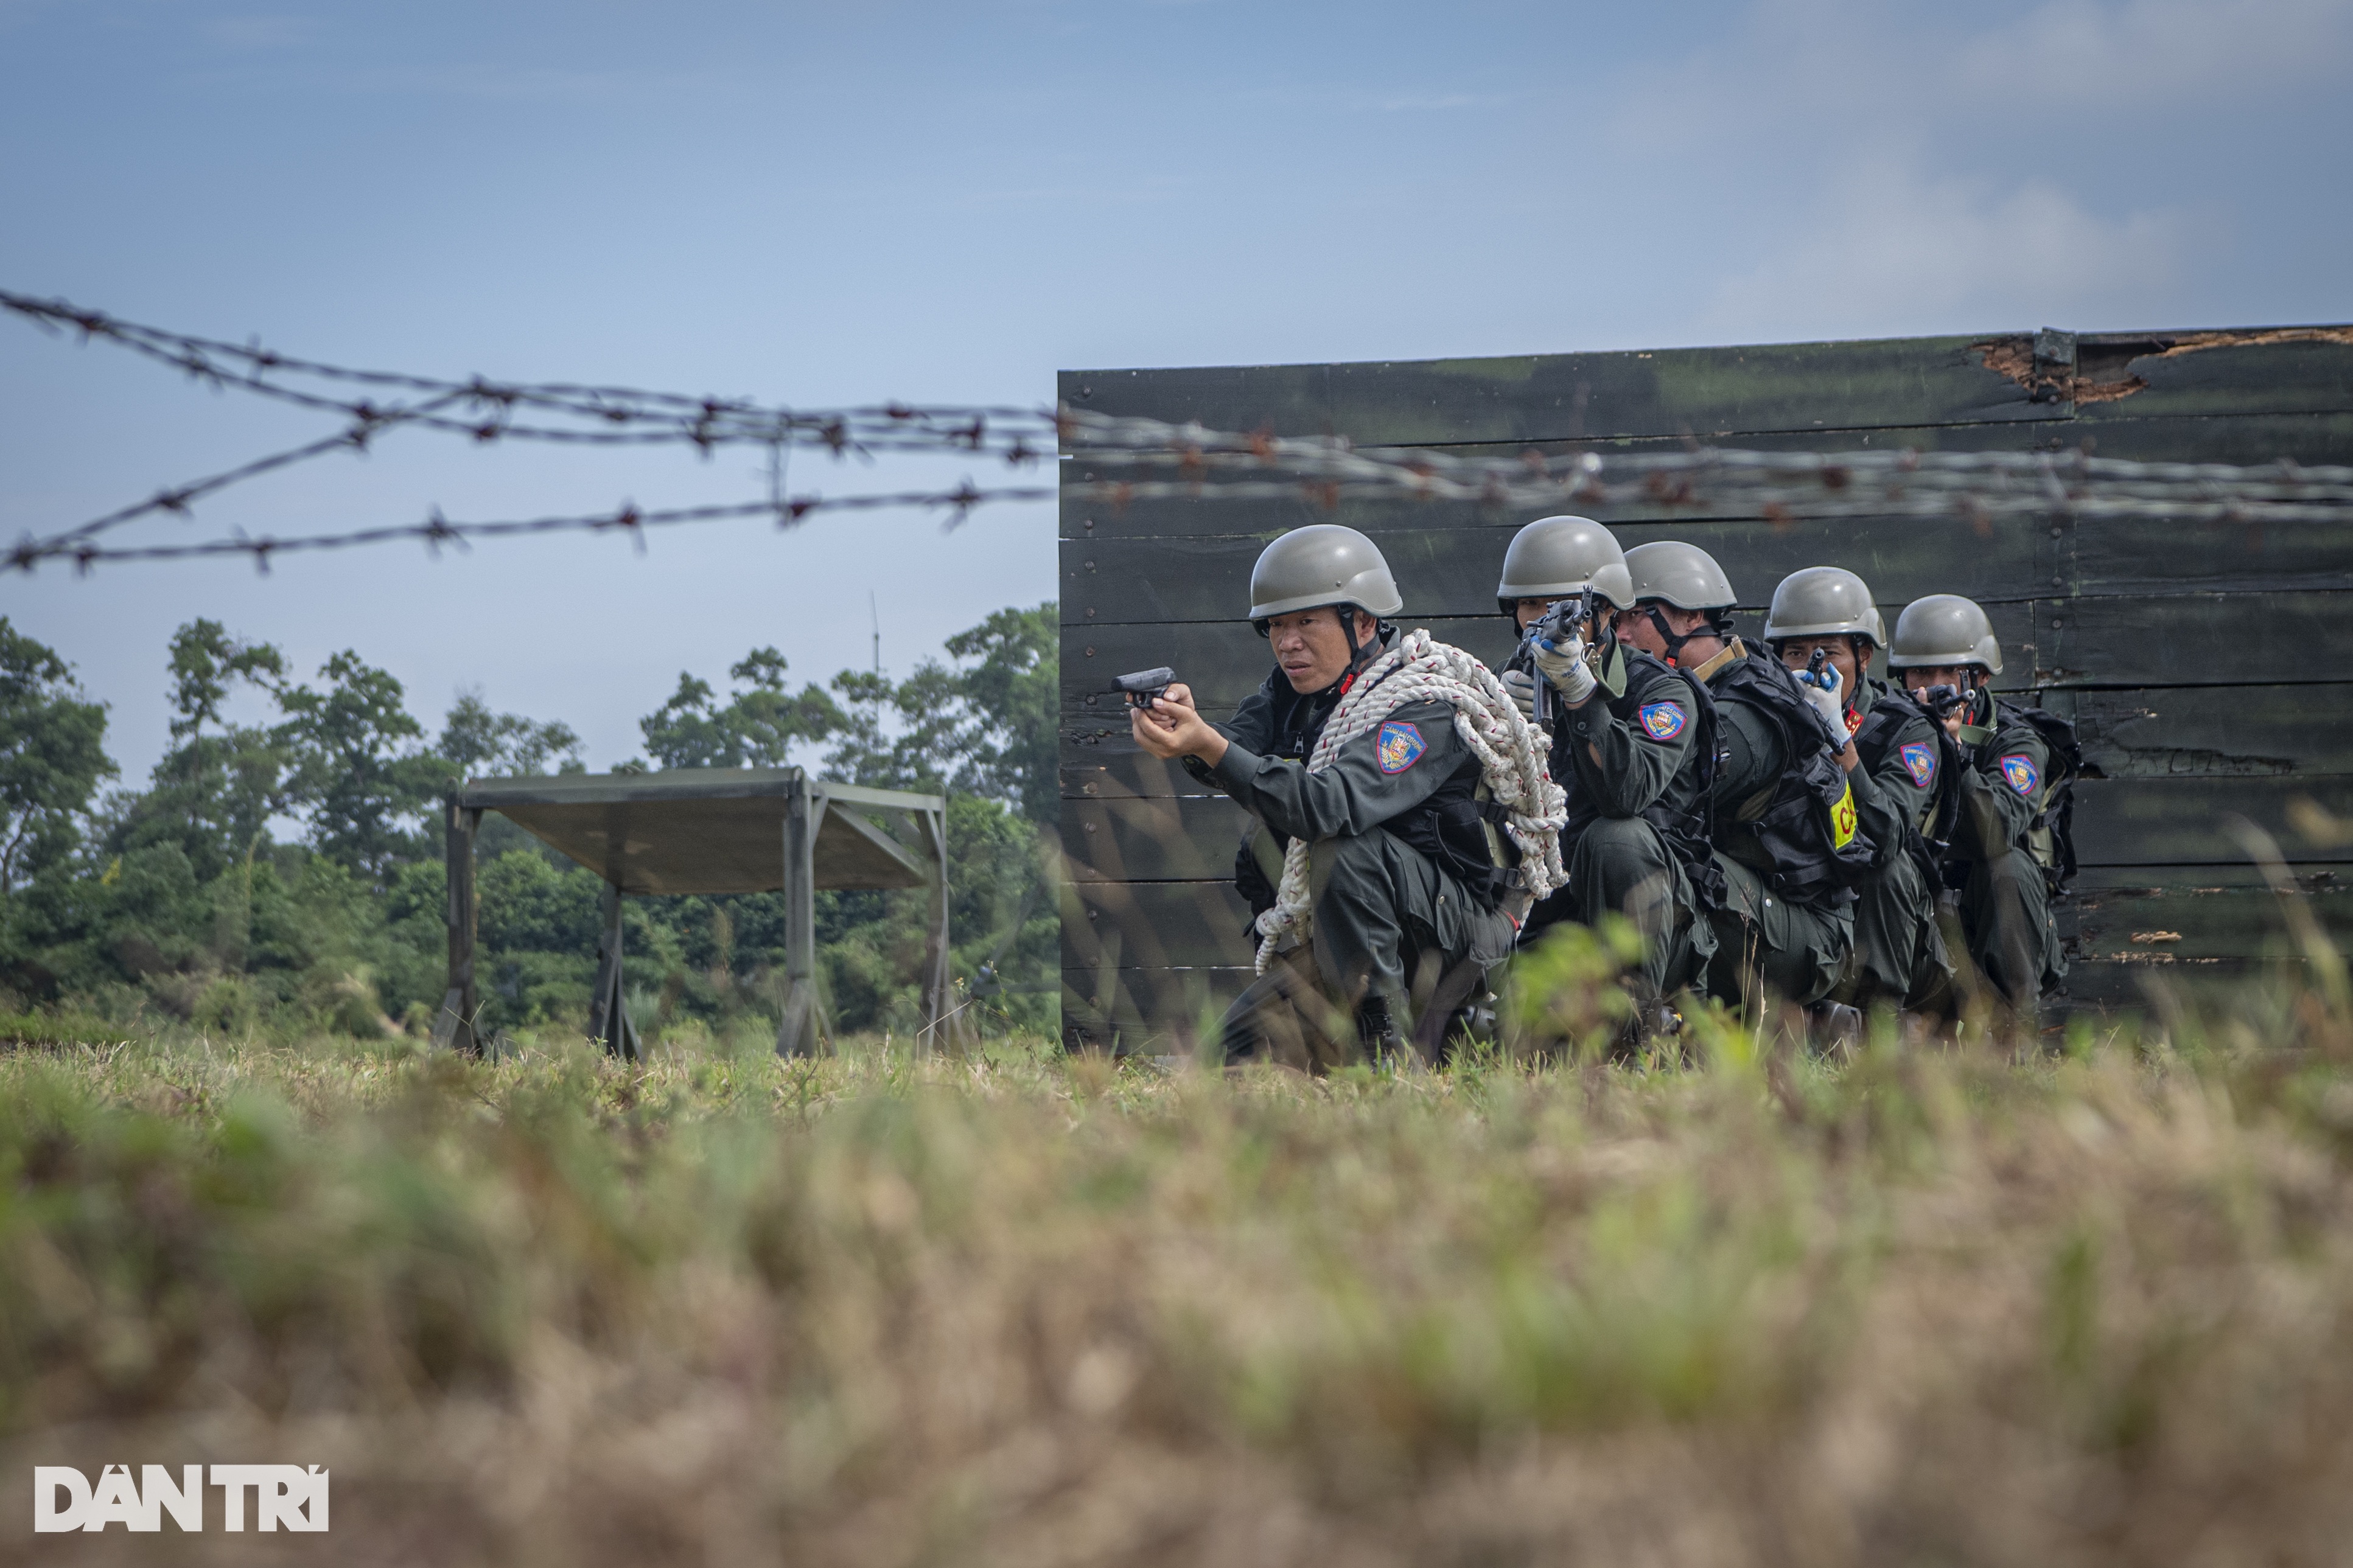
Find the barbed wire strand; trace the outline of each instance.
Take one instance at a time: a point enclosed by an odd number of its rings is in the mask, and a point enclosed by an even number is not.
[[[1328,510],[1353,501],[1466,502],[1487,508],[1574,507],[1626,514],[1620,521],[1721,516],[1773,521],[1865,517],[1965,520],[1986,531],[1995,520],[2027,516],[2132,517],[2248,524],[2353,520],[2353,468],[2140,462],[2074,453],[1772,452],[1700,447],[1657,452],[1522,451],[1509,457],[1356,445],[1342,437],[1279,437],[1070,408],[891,405],[813,411],[615,386],[460,381],[344,367],[147,327],[69,305],[0,290],[0,306],[48,328],[115,342],[210,383],[337,415],[349,423],[337,434],[174,488],[43,539],[28,535],[0,561],[0,568],[29,572],[44,560],[69,559],[83,572],[100,563],[248,555],[265,572],[271,556],[415,539],[434,549],[475,539],[551,532],[628,531],[642,545],[646,529],[765,515],[787,527],[816,512],[944,509],[951,528],[984,504],[1054,500],[1121,508],[1153,501],[1299,500]],[[449,522],[436,508],[426,521],[288,537],[232,535],[191,542],[118,547],[95,544],[98,534],[159,511],[186,516],[195,500],[333,451],[364,450],[378,433],[406,426],[464,434],[479,443],[503,439],[689,445],[707,456],[720,445],[755,443],[771,449],[770,496],[765,500],[482,522]],[[982,485],[833,497],[783,495],[781,458],[795,446],[823,447],[837,458],[885,452],[991,456],[1019,468],[1059,453],[1083,467],[1058,486]],[[280,375],[425,395],[416,405],[336,397],[271,380]],[[513,424],[518,405],[564,418],[640,427],[620,430]]]

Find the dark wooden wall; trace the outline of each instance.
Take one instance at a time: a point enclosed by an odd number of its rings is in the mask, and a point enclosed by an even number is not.
[[[1903,605],[1928,592],[1960,592],[1985,605],[2003,642],[2008,686],[2075,718],[2094,776],[2080,786],[2076,829],[2084,869],[2064,916],[2079,1000],[2104,1005],[2137,1001],[2147,975],[2203,979],[2236,973],[2280,947],[2278,913],[2221,823],[2237,812],[2274,830],[2330,924],[2353,929],[2353,847],[2312,844],[2288,825],[2299,797],[2353,817],[2353,540],[2333,524],[2247,526],[2052,518],[1989,524],[1893,519],[1787,523],[1705,510],[1602,516],[1625,545],[1674,537],[1703,544],[1724,564],[1747,609],[1760,611],[1782,576],[1808,564],[1843,564],[1866,577],[1891,626]],[[1690,440],[1767,449],[2091,450],[2141,460],[2353,462],[2353,327],[2132,334],[2030,334],[1417,363],[1064,373],[1061,398],[1105,413],[1472,453],[1644,450]],[[1424,503],[1162,501],[1121,509],[1070,499],[1060,519],[1065,1023],[1072,1037],[1131,1050],[1194,1035],[1249,976],[1243,908],[1228,885],[1240,811],[1135,750],[1107,679],[1128,669],[1171,664],[1215,718],[1256,686],[1271,666],[1264,646],[1243,620],[1250,567],[1269,538],[1308,521],[1345,521],[1378,540],[1401,584],[1408,623],[1493,659],[1509,646],[1492,596],[1506,541],[1534,513]]]

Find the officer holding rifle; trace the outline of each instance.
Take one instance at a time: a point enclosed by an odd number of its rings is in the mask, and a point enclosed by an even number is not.
[[[1878,857],[1868,876],[1855,889],[1853,952],[1830,996],[1856,1007],[1947,1011],[1953,968],[1936,919],[1936,896],[1943,884],[1941,865],[1952,835],[1956,793],[1939,786],[1959,769],[1954,743],[1929,711],[1904,692],[1868,673],[1873,655],[1884,639],[1883,626],[1865,581],[1844,568],[1815,565],[1791,574],[1775,590],[1763,634],[1766,643],[1793,672],[1830,668],[1846,699],[1838,728],[1849,736],[1880,795],[1894,809],[1871,829]]]
[[[1720,894],[1722,879],[1710,856],[1708,809],[1716,748],[1714,710],[1699,682],[1643,648],[1620,640],[1615,625],[1638,604],[1625,553],[1607,529],[1587,518],[1556,515],[1519,529],[1507,550],[1497,591],[1499,608],[1513,618],[1523,640],[1501,674],[1508,689],[1549,736],[1551,777],[1567,791],[1568,821],[1561,840],[1568,883],[1533,909],[1520,941],[1525,945],[1564,919],[1592,924],[1608,913],[1626,917],[1644,935],[1643,956],[1628,979],[1636,997],[1638,1031],[1661,1027],[1662,1000],[1698,978],[1714,951],[1713,932],[1703,912]]]
[[[2004,668],[1999,644],[1982,607],[1958,595],[1935,595],[1912,602],[1898,617],[1888,662],[1917,700],[1936,714],[1960,761],[1942,785],[1954,793],[1951,840],[1945,853],[1946,884],[1957,891],[1968,957],[2004,1006],[2016,1016],[2031,1017],[2042,990],[2063,982],[2068,968],[2050,905],[2075,870],[2072,832],[2072,785],[2082,767],[2072,724],[2039,709],[1996,698],[1990,681]]]
[[[1699,681],[1716,708],[1722,738],[1712,793],[1712,839],[1724,892],[1707,911],[1715,942],[1706,978],[1709,994],[1737,1007],[1755,1008],[1769,995],[1808,1007],[1822,1001],[1839,979],[1853,943],[1852,889],[1869,871],[1888,811],[1846,734],[1840,676],[1823,661],[1802,683],[1777,660],[1752,655],[1729,628],[1736,596],[1722,568],[1704,550],[1682,541],[1641,544],[1626,555],[1637,607],[1618,616],[1619,636]]]

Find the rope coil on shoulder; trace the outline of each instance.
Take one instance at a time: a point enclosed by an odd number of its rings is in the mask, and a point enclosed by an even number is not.
[[[1368,667],[1340,699],[1305,765],[1312,773],[1327,771],[1348,743],[1372,731],[1400,708],[1438,700],[1452,705],[1455,730],[1480,763],[1491,797],[1506,810],[1505,830],[1520,852],[1527,890],[1541,900],[1567,883],[1559,837],[1567,823],[1566,792],[1548,776],[1548,742],[1520,710],[1493,670],[1466,650],[1435,640],[1426,629],[1414,629]],[[1294,837],[1288,847],[1274,904],[1255,921],[1261,938],[1255,967],[1262,974],[1278,952],[1307,938],[1312,922],[1309,879],[1310,844]]]

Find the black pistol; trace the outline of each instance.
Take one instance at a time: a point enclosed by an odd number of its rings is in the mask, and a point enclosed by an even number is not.
[[[1111,689],[1125,695],[1132,706],[1145,710],[1165,694],[1166,688],[1175,680],[1175,671],[1170,667],[1159,667],[1118,676],[1113,680]]]

